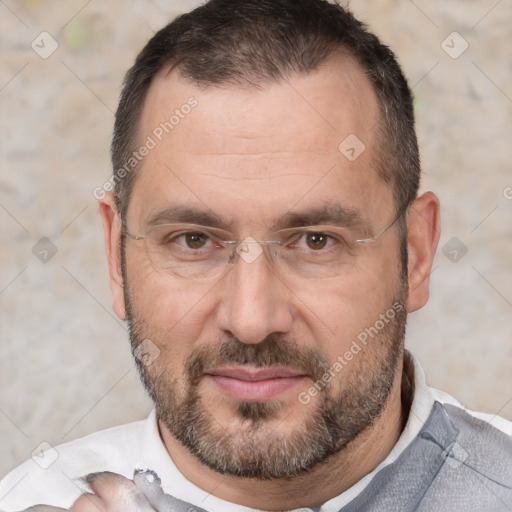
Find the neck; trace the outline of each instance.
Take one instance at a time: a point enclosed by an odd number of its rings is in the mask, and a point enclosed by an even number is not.
[[[401,434],[408,414],[407,404],[402,404],[401,396],[402,378],[400,371],[396,378],[385,409],[375,423],[339,452],[312,470],[294,478],[277,479],[268,481],[240,478],[222,475],[210,469],[201,463],[173,437],[165,426],[159,422],[162,438],[167,449],[178,469],[191,482],[221,499],[251,508],[273,511],[319,506],[344,492],[377,467],[391,451]]]

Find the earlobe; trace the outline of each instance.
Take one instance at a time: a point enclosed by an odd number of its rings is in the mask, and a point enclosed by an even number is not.
[[[432,265],[440,235],[440,207],[439,200],[433,192],[426,192],[417,198],[411,206],[407,216],[408,236],[408,250],[409,254],[408,267],[409,295],[407,301],[407,309],[409,313],[417,310],[424,306],[428,299],[430,276]]]
[[[103,198],[99,200],[99,209],[103,224],[105,248],[109,271],[110,281],[110,285],[113,296],[113,306],[114,310],[120,319],[124,320],[126,316],[124,293],[124,282],[121,263],[121,220],[113,194],[107,193]]]

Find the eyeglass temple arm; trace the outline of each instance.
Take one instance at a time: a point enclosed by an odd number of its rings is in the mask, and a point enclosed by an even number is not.
[[[408,209],[408,205],[406,202],[399,210],[396,217],[394,219],[391,224],[384,228],[375,235],[371,237],[364,239],[359,239],[354,242],[361,243],[366,244],[375,242],[379,238],[388,230],[393,227],[406,211]]]

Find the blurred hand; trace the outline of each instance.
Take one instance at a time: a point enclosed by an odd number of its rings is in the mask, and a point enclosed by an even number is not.
[[[193,506],[163,493],[160,484],[160,480],[154,472],[136,470],[132,481],[112,472],[95,473],[84,478],[93,493],[85,493],[75,502],[69,510],[43,505],[38,505],[31,507],[22,512],[206,512],[205,510]]]
[[[134,512],[138,511],[143,512],[155,512],[148,499],[140,489],[136,486],[135,482],[115,473],[108,472],[89,474],[84,480],[85,480],[94,494],[84,494],[75,502],[71,508],[71,512]],[[38,509],[32,512],[40,512]]]

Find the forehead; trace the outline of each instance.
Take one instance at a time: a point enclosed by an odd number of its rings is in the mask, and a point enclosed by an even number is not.
[[[281,82],[254,87],[231,85],[200,87],[183,78],[175,71],[169,74],[162,72],[155,78],[148,92],[139,127],[139,143],[144,144],[150,137],[155,144],[142,161],[132,194],[129,211],[140,217],[177,202],[203,206],[228,216],[230,206],[238,208],[238,217],[256,212],[278,212],[278,204],[289,211],[294,204],[320,201],[333,203],[337,201],[348,207],[361,206],[361,201],[377,207],[376,196],[392,194],[376,173],[377,159],[375,136],[379,110],[375,93],[359,67],[350,57],[336,57],[323,64],[318,70],[306,75],[283,78]]]

